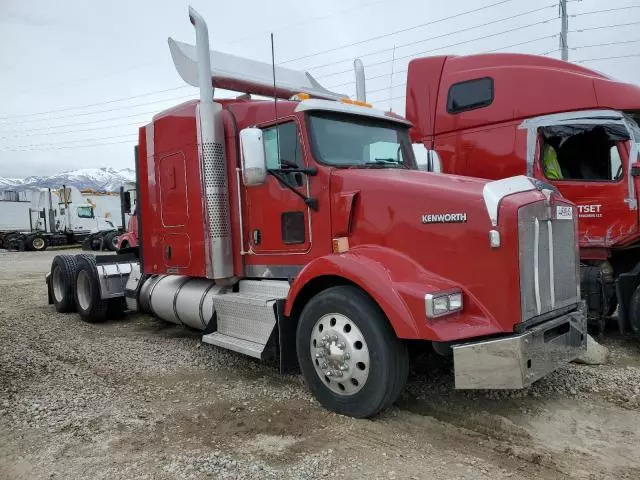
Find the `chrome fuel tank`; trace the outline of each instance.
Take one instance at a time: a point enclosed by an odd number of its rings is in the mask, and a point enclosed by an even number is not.
[[[223,287],[217,286],[213,280],[175,275],[159,275],[148,279],[141,287],[139,301],[141,310],[154,315],[166,321],[177,324],[182,324],[198,330],[205,330],[214,315],[213,299]]]

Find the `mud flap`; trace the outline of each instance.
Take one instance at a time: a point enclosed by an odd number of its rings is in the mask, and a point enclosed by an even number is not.
[[[52,288],[51,281],[51,272],[47,273],[45,279],[47,287],[48,303],[50,305],[54,304]]]
[[[277,322],[279,362],[280,374],[296,373],[299,369],[296,351],[296,324],[291,318],[284,315],[284,308],[285,300],[277,300],[276,306],[277,310]]]

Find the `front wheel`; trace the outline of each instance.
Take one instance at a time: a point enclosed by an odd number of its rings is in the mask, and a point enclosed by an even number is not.
[[[405,385],[408,373],[408,354],[405,346],[395,335],[385,316],[371,298],[355,286],[337,286],[326,290],[312,298],[303,310],[298,323],[296,343],[299,364],[303,375],[313,394],[323,406],[338,413],[360,418],[371,417],[389,406],[397,399]]]
[[[38,234],[27,237],[27,246],[29,250],[36,251],[43,251],[47,249],[48,243],[47,239],[43,236]]]

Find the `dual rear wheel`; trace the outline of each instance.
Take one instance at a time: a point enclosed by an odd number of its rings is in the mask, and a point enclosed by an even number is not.
[[[122,316],[124,308],[124,298],[102,299],[96,264],[95,256],[90,254],[80,254],[75,256],[67,255],[58,255],[53,260],[50,280],[51,284],[51,292],[54,305],[58,312],[65,313],[77,311],[81,318],[87,322],[96,323],[110,318]]]

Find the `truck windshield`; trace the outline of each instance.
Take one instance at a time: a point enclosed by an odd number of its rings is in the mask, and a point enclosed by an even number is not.
[[[312,150],[315,158],[319,163],[344,168],[352,167],[361,168],[398,168],[417,169],[416,164],[408,133],[408,126],[382,119],[344,114],[335,112],[314,112],[308,115],[308,120]]]

